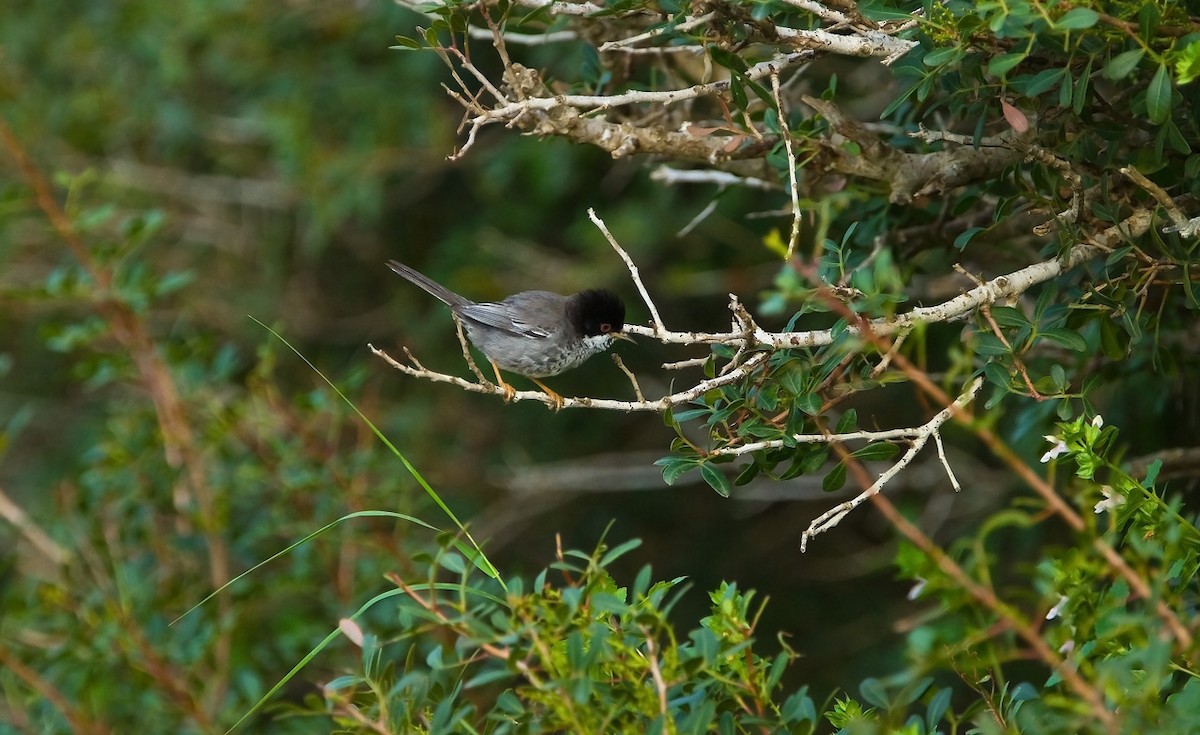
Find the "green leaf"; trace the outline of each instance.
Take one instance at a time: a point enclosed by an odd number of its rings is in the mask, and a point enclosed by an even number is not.
[[[802,366],[793,361],[786,369],[779,374],[778,379],[779,384],[786,392],[792,396],[798,396],[804,394],[808,371]]]
[[[1052,23],[1057,28],[1071,30],[1080,30],[1089,28],[1095,25],[1099,19],[1099,15],[1095,11],[1088,8],[1076,7]]]
[[[958,250],[963,250],[976,235],[985,231],[987,228],[977,226],[969,228],[958,235],[953,242],[953,246]]]
[[[1102,319],[1100,323],[1100,329],[1101,347],[1105,356],[1112,360],[1121,360],[1127,356],[1128,348],[1128,335],[1122,330],[1110,319]]]
[[[875,678],[866,678],[860,684],[860,692],[864,701],[871,705],[879,708],[885,710],[891,706],[885,688],[881,681]]]
[[[1112,57],[1105,65],[1102,71],[1104,77],[1113,81],[1124,79],[1137,67],[1144,54],[1143,48],[1135,48]]]
[[[678,478],[688,471],[694,468],[697,464],[696,459],[674,456],[669,456],[657,460],[654,464],[662,467],[662,471],[664,482],[668,485],[673,485]]]
[[[718,65],[735,72],[745,72],[748,68],[747,62],[740,55],[733,53],[714,44],[708,46],[707,50],[712,61]]]
[[[601,559],[599,563],[601,567],[606,567],[618,558],[626,553],[639,547],[642,543],[641,539],[633,538],[622,543],[607,552]]]
[[[987,69],[987,73],[992,76],[999,77],[1004,77],[1006,73],[1010,71],[1026,58],[1028,52],[1016,52],[999,55],[993,58],[988,64]]]
[[[1164,462],[1160,459],[1154,459],[1146,469],[1145,477],[1141,483],[1142,487],[1149,489],[1155,484]]]
[[[1087,348],[1087,344],[1084,338],[1073,330],[1061,328],[1048,330],[1040,333],[1040,336],[1061,346],[1069,350],[1077,352],[1084,352]]]
[[[193,279],[193,273],[189,271],[177,271],[168,273],[155,283],[154,288],[154,292],[156,296],[163,296],[171,293],[189,284]]]
[[[747,484],[757,477],[761,470],[760,466],[758,462],[749,462],[742,470],[734,480],[734,485],[739,487]]]
[[[735,73],[731,75],[729,90],[734,104],[739,110],[745,110],[748,104],[748,100],[743,83],[741,81],[741,75]]]
[[[1030,97],[1036,97],[1054,87],[1068,71],[1065,69],[1046,69],[1034,76],[1029,82],[1023,93]]]
[[[818,717],[815,706],[812,700],[806,693],[805,687],[788,697],[782,706],[780,715],[784,723],[801,722],[816,722]]]
[[[1185,304],[1188,309],[1196,309],[1200,307],[1193,285],[1191,273],[1192,268],[1190,263],[1184,263],[1183,268],[1183,277],[1182,281],[1186,298]]]
[[[1087,97],[1087,93],[1092,71],[1094,58],[1089,58],[1087,65],[1076,83],[1073,93],[1073,101],[1072,110],[1078,115],[1082,113],[1084,103]]]
[[[706,408],[699,408],[695,409],[690,409],[683,411],[677,412],[673,414],[674,426],[707,416],[712,413],[712,409]]]
[[[1193,179],[1200,178],[1200,154],[1192,154],[1187,160],[1184,167],[1184,175],[1186,179]]]
[[[1175,123],[1173,119],[1167,119],[1164,124],[1161,130],[1161,134],[1165,137],[1167,143],[1177,152],[1184,155],[1190,154],[1192,150],[1187,138],[1182,135]]]
[[[849,432],[854,430],[857,424],[857,411],[853,408],[849,408],[839,419],[836,426],[835,433],[841,434]]]
[[[963,54],[963,50],[957,46],[950,46],[933,50],[924,57],[923,62],[926,66],[934,67],[952,63],[958,60]]]
[[[976,353],[983,356],[1002,356],[1011,354],[1012,350],[1008,347],[995,335],[989,332],[976,334],[974,340],[974,348]]]
[[[1011,693],[1010,698],[1015,702],[1036,700],[1040,695],[1036,687],[1027,682],[1021,682],[1014,687]]]
[[[828,473],[823,479],[822,484],[822,489],[826,492],[832,492],[838,490],[845,484],[847,472],[844,464],[838,464],[835,468]]]
[[[1064,78],[1059,90],[1059,106],[1065,108],[1071,107],[1072,94],[1075,82],[1068,68],[1064,70]]]
[[[705,463],[700,465],[701,474],[706,483],[721,496],[725,497],[729,497],[731,490],[731,486],[727,477],[721,471],[711,464]]]
[[[1010,390],[1011,386],[1010,374],[1004,366],[996,362],[988,362],[984,367],[984,373],[989,383],[1005,391]]]
[[[1017,309],[1012,307],[1002,306],[991,306],[990,312],[996,323],[1003,327],[1015,327],[1017,328],[1030,326],[1031,323],[1024,313]]]
[[[1151,81],[1147,89],[1146,96],[1147,113],[1150,120],[1153,124],[1160,125],[1168,119],[1172,106],[1172,86],[1168,69],[1166,65],[1162,64]]]
[[[797,396],[793,404],[795,408],[810,416],[814,416],[819,414],[822,406],[822,400],[820,394],[806,394]]]
[[[930,700],[926,712],[926,721],[927,731],[931,733],[938,731],[937,725],[938,725],[949,709],[953,692],[950,686],[937,691]]]
[[[1051,378],[1057,391],[1064,392],[1069,386],[1064,368],[1057,363],[1051,366]]]
[[[851,456],[863,461],[887,461],[893,459],[899,452],[899,446],[888,442],[875,442],[854,451]]]

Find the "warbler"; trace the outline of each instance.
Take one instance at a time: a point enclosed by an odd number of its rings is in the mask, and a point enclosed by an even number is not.
[[[556,375],[579,365],[592,356],[605,351],[618,339],[633,342],[624,331],[625,306],[620,297],[608,289],[589,289],[567,296],[543,290],[522,291],[497,302],[474,302],[452,291],[412,268],[393,259],[386,263],[392,270],[447,305],[464,326],[469,340],[486,356],[495,372],[497,383],[510,401],[516,390],[502,378],[501,370],[521,375],[530,379],[551,397],[555,410],[562,408],[564,398],[538,379]]]

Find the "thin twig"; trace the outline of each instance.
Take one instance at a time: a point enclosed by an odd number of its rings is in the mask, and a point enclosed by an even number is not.
[[[936,435],[941,426],[955,415],[956,409],[961,409],[973,399],[983,383],[982,378],[976,378],[953,403],[940,411],[925,424],[917,428],[908,451],[855,498],[839,504],[815,518],[801,536],[801,552],[806,551],[809,540],[818,535],[835,527],[852,511],[873,496],[878,494],[887,483],[902,470],[907,467],[932,436]]]
[[[984,305],[980,307],[979,312],[988,323],[993,333],[1011,355],[1016,369],[1021,376],[1032,397],[1035,401],[1040,402],[1046,399],[1035,387],[1020,357],[1011,345],[991,313],[990,305]]]
[[[797,163],[792,143],[787,114],[781,95],[779,73],[771,73],[771,87],[776,104],[779,122],[789,168],[789,189],[791,204],[792,226],[787,248],[785,260],[790,261],[794,254],[799,237],[802,216],[800,208],[796,173]]]
[[[656,646],[653,636],[643,626],[642,631],[646,641],[646,656],[658,698],[660,715],[667,717],[668,706],[667,687],[658,664]]]
[[[591,220],[604,235],[609,243],[626,264],[634,283],[650,312],[653,333],[657,334],[666,329],[656,307],[640,277],[639,270],[627,252],[623,249],[610,232],[605,224],[597,215],[594,208],[588,208],[588,215]]]
[[[453,316],[456,327],[456,331],[464,359],[472,372],[481,383],[488,383],[490,382],[484,375],[474,360],[470,350],[470,346],[466,337],[463,325],[457,314]],[[413,356],[409,353],[410,358]]]
[[[934,431],[933,437],[939,458],[956,493],[961,491],[961,486],[956,477],[950,464],[947,459],[941,436],[940,431]]]
[[[615,41],[608,41],[602,44],[598,50],[604,52],[623,49],[671,32],[689,31],[712,20],[716,17],[715,11],[700,16],[689,18],[682,22],[674,25],[666,25],[653,28],[646,32]]]
[[[703,366],[710,358],[710,356],[705,356],[678,361],[665,363],[660,366],[665,370],[678,370],[693,367]]]
[[[711,451],[711,455],[736,456],[784,447],[793,444],[845,443],[855,441],[889,441],[916,440],[921,434],[923,427],[906,427],[896,429],[873,431],[868,430],[831,434],[827,433],[815,434],[793,434],[784,439],[766,440],[719,448]]]
[[[0,487],[0,516],[10,523],[53,565],[60,566],[66,563],[71,557],[71,553],[56,542],[35,522]]]
[[[715,211],[719,201],[714,197],[705,207],[682,228],[675,235],[680,238],[685,237]]]
[[[613,361],[616,365],[629,379],[635,394],[636,399],[640,402],[644,402],[645,399],[639,384],[635,376],[623,362],[618,354],[614,353],[611,356]]]
[[[1151,195],[1165,210],[1174,225],[1176,231],[1181,231],[1188,227],[1188,219],[1165,191],[1133,166],[1121,167],[1120,172],[1132,180]]]
[[[737,186],[772,191],[780,188],[777,183],[763,179],[745,176],[741,176],[715,169],[679,169],[665,165],[661,165],[650,173],[650,179],[668,186],[680,184],[713,184],[723,189],[730,186]]]

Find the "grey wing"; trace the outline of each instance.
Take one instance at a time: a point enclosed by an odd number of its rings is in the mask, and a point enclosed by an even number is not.
[[[496,328],[514,336],[541,339],[551,336],[551,331],[540,325],[524,321],[514,313],[513,309],[507,303],[485,302],[483,303],[470,303],[462,306],[456,310],[461,316],[484,325]]]

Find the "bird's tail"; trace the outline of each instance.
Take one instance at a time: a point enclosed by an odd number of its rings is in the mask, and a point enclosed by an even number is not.
[[[386,263],[393,271],[453,308],[464,306],[473,302],[457,294],[421,273],[395,260],[390,260]]]

